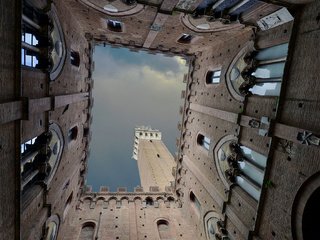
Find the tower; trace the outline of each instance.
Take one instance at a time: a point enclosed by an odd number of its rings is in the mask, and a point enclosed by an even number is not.
[[[159,191],[164,191],[166,186],[170,186],[170,183],[174,181],[173,171],[172,171],[175,165],[174,159],[162,140],[162,135],[159,130],[155,130],[150,127],[145,127],[144,126],[135,128],[135,134],[133,154],[133,158],[138,161],[138,166],[141,184],[141,185],[145,191],[149,191],[150,187],[159,187]]]

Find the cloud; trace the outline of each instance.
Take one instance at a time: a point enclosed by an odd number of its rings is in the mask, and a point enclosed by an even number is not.
[[[95,66],[93,77],[95,82],[93,92],[95,100],[93,111],[93,117],[91,151],[89,162],[88,184],[93,185],[94,190],[98,190],[100,185],[108,185],[114,190],[119,186],[127,186],[132,191],[134,186],[139,185],[139,176],[135,159],[131,159],[133,146],[134,127],[140,125],[149,125],[162,131],[165,143],[171,152],[175,153],[175,139],[178,133],[176,126],[180,118],[178,111],[181,101],[179,92],[186,87],[182,80],[184,75],[187,71],[184,60],[178,57],[169,58],[169,57],[151,55],[144,52],[137,54],[124,49],[114,49],[110,47],[96,47],[94,56]]]

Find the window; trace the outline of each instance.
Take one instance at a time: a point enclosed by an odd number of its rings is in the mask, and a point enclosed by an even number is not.
[[[178,39],[178,43],[187,44],[189,44],[193,38],[193,36],[189,34],[184,34]]]
[[[151,197],[147,197],[146,200],[146,206],[153,206],[154,205],[154,201],[153,200]]]
[[[167,220],[161,219],[162,220],[158,220],[157,223],[158,232],[161,240],[169,240],[173,239],[169,223]]]
[[[36,181],[42,181],[47,184],[50,182],[56,170],[62,154],[63,144],[63,139],[61,131],[59,127],[55,124],[51,124],[48,131],[21,144],[21,188],[24,190],[28,189]]]
[[[200,215],[201,209],[201,205],[198,199],[192,191],[190,193],[190,201],[192,205],[192,206],[195,210],[198,215]]]
[[[39,63],[38,58],[37,56],[40,51],[39,50],[36,46],[38,45],[38,41],[35,35],[27,32],[23,33],[22,34],[22,46],[23,48],[21,50],[21,64],[25,66],[32,67],[37,67],[38,63]]]
[[[288,44],[279,45],[257,51],[248,52],[240,57],[238,61],[234,65],[229,73],[229,77],[232,85],[236,92],[241,95],[245,96],[253,94],[263,96],[279,96],[280,92],[282,79],[284,72],[285,63],[287,55],[288,49]]]
[[[47,219],[46,223],[45,238],[43,239],[48,240],[56,240],[57,238],[58,231],[59,225],[59,217],[56,215],[54,215]]]
[[[255,199],[259,201],[261,189],[263,183],[264,171],[266,164],[267,158],[264,156],[252,150],[233,141],[227,141],[222,145],[218,151],[218,163],[220,170],[224,175],[224,176],[229,183],[234,183],[238,185],[246,192]]]
[[[112,5],[110,4],[108,4],[104,6],[104,10],[115,13],[118,12],[118,9]]]
[[[72,191],[68,198],[66,202],[63,214],[63,220],[65,220],[67,214],[71,206],[72,201],[73,197],[73,193]]]
[[[208,71],[206,77],[206,82],[207,84],[211,84],[220,83],[221,70],[218,70],[214,71]]]
[[[24,142],[26,143],[21,144],[21,154],[22,154],[32,148],[33,145],[35,144],[37,137],[32,138],[31,140]]]
[[[72,127],[74,128],[69,129],[68,134],[68,138],[69,142],[70,142],[76,139],[78,134],[78,127],[76,126]]]
[[[199,29],[202,30],[209,30],[210,29],[210,25],[206,23],[202,23],[204,24],[200,24],[195,27]]]
[[[227,230],[225,229],[225,225],[223,221],[222,221],[220,217],[222,217],[217,212],[211,211],[207,213],[204,218],[205,230],[206,230],[207,240],[213,240],[222,239],[226,240],[229,239]],[[219,238],[217,237],[218,235],[219,237]]]
[[[78,52],[71,50],[70,57],[71,64],[77,67],[81,66],[80,65],[80,56]]]
[[[114,20],[108,20],[107,23],[108,29],[111,31],[118,32],[122,32],[122,23],[118,21]]]
[[[94,238],[95,224],[91,222],[88,222],[84,224],[83,225],[81,229],[79,240],[93,240]]]
[[[207,150],[209,150],[210,146],[210,142],[211,142],[210,138],[203,136],[205,135],[199,134],[197,138],[197,141],[198,145],[202,146],[203,147]]]

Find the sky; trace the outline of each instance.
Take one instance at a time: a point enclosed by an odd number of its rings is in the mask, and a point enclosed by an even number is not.
[[[124,48],[114,48],[107,46],[96,46],[94,54],[95,69],[93,73],[94,85],[93,91],[94,103],[92,112],[93,120],[91,127],[92,133],[92,139],[90,145],[90,154],[88,165],[87,185],[91,185],[94,191],[99,191],[100,186],[108,186],[110,191],[116,191],[117,187],[127,187],[129,192],[140,184],[137,162],[132,157],[134,137],[134,128],[138,126],[149,126],[162,132],[162,140],[173,155],[176,151],[175,139],[179,136],[177,124],[181,118],[179,114],[179,106],[183,104],[180,92],[186,88],[182,78],[188,70],[184,59],[177,57],[166,57],[160,54],[153,55],[143,51],[136,53]]]

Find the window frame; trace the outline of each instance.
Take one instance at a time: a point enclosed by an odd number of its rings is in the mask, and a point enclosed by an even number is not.
[[[205,78],[205,82],[206,86],[213,86],[221,83],[222,71],[222,67],[217,68],[211,69],[206,72]],[[218,80],[217,82],[212,81],[215,79],[219,79]],[[219,73],[219,75],[215,76],[215,73]]]
[[[123,32],[123,26],[124,26],[123,22],[116,20],[111,19],[107,19],[107,27],[109,31],[116,32]]]

